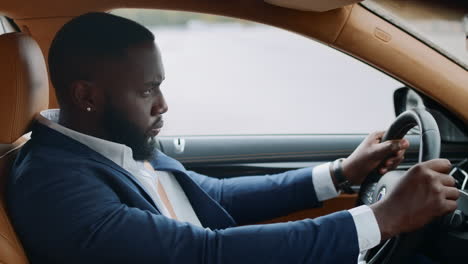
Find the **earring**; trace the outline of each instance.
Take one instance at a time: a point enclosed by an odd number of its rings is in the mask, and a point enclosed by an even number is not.
[[[89,113],[91,111],[91,107],[87,107],[86,109]]]

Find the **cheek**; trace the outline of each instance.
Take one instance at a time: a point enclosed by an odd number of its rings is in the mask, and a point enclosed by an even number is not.
[[[128,102],[126,106],[127,107],[126,111],[129,115],[129,119],[136,125],[141,129],[146,132],[146,131],[149,127],[151,124],[151,108],[152,106],[151,101],[145,98],[134,98],[134,99]]]

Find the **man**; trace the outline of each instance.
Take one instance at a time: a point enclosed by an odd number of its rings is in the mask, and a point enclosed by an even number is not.
[[[11,217],[32,263],[355,263],[360,251],[366,250],[399,233],[416,230],[435,217],[455,209],[458,192],[454,187],[454,179],[447,175],[451,163],[445,160],[435,160],[418,165],[409,170],[397,188],[386,199],[371,206],[364,206],[314,219],[268,225],[238,226],[283,215],[296,210],[320,206],[320,201],[336,196],[340,172],[352,184],[360,184],[366,175],[376,168],[383,173],[396,167],[401,161],[409,143],[405,140],[379,143],[382,133],[373,133],[344,161],[272,175],[219,180],[185,170],[180,163],[155,150],[155,138],[163,124],[162,115],[169,109],[159,88],[164,79],[163,64],[152,33],[142,26],[129,20],[105,13],[90,13],[74,19],[65,25],[54,38],[49,55],[49,69],[61,109],[44,111],[34,126],[31,139],[19,154],[12,170],[7,199]]]

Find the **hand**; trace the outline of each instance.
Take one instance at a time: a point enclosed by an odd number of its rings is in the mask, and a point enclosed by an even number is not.
[[[409,147],[409,143],[407,139],[395,140],[391,140],[380,143],[381,139],[384,134],[383,130],[369,134],[364,140],[348,158],[343,161],[343,174],[351,183],[356,184],[362,183],[367,175],[373,170],[377,168],[380,173],[383,174],[390,170],[395,169],[401,162],[404,158],[405,151]]]
[[[391,192],[386,195],[384,199],[372,205],[371,206],[382,234],[382,241],[403,232],[413,231],[422,227],[436,217],[454,211],[457,207],[456,201],[459,196],[459,191],[455,187],[455,179],[448,175],[451,168],[450,161],[443,159],[438,159],[421,163],[412,167],[402,178]]]

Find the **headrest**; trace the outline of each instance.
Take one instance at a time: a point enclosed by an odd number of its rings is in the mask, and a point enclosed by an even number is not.
[[[49,85],[47,71],[43,55],[36,41],[26,34],[20,33],[9,33],[0,36],[0,125],[0,144],[11,144],[24,134],[28,132],[31,123],[37,113],[48,107],[49,89]]]

